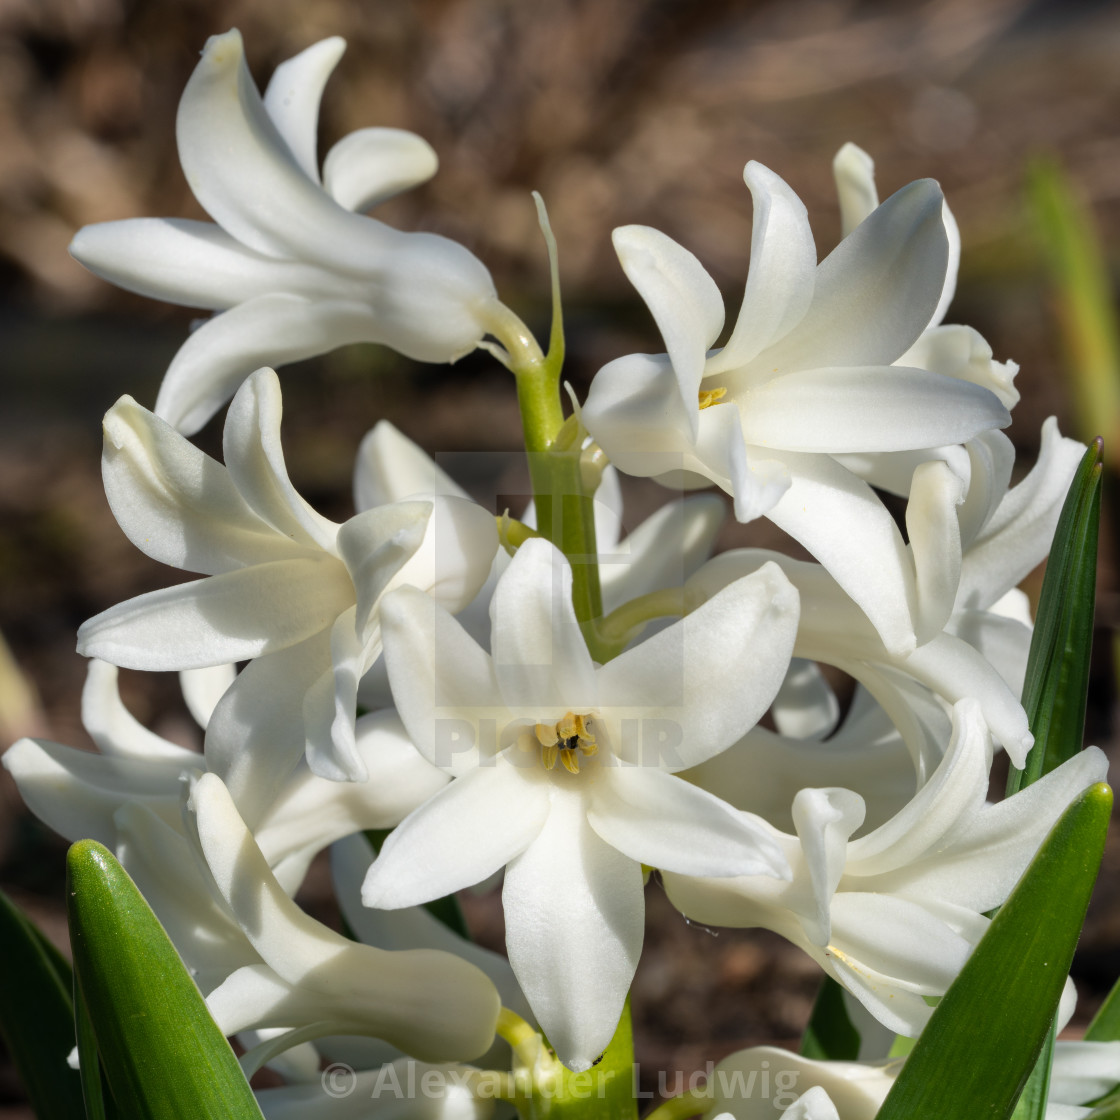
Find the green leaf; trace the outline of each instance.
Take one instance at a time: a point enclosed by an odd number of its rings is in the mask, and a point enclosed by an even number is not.
[[[1046,255],[1057,300],[1059,325],[1078,422],[1078,435],[1084,440],[1101,433],[1112,443],[1120,434],[1120,338],[1108,265],[1089,210],[1078,198],[1062,168],[1054,160],[1038,160],[1028,170],[1028,194],[1035,225]]]
[[[88,840],[74,844],[67,855],[69,924],[77,984],[89,1018],[112,1095],[128,1120],[262,1120],[259,1107],[230,1047],[210,1015],[204,1001],[159,922],[119,863],[104,846]]]
[[[1061,512],[1045,576],[1029,657],[1022,699],[1035,740],[1023,770],[1011,769],[1006,792],[1012,795],[1082,749],[1093,623],[1097,545],[1100,507],[1101,445],[1098,439],[1089,446],[1074,477]]]
[[[115,1120],[118,1114],[111,1096],[108,1091],[91,1021],[79,985],[74,986],[74,1013],[80,1064],[81,1086],[87,1120]]]
[[[4,893],[0,894],[0,1030],[38,1120],[74,1120],[82,1115],[82,1097],[79,1076],[66,1062],[75,1041],[69,965]]]
[[[1084,1039],[1088,1041],[1113,1041],[1120,1040],[1120,980],[1118,980],[1085,1031]]]
[[[800,1046],[801,1054],[814,1060],[858,1060],[861,1035],[852,1023],[844,1004],[842,987],[830,977],[826,976],[822,983]]]
[[[935,1117],[939,1120],[1000,1120],[1010,1116],[1045,1039],[1059,1000],[1100,863],[1112,804],[1111,791],[1102,783],[1089,788],[1066,810],[931,1017],[880,1110],[877,1120],[912,1120],[916,1117]]]

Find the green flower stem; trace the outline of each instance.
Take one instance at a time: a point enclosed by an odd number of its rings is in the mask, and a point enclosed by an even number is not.
[[[497,1034],[508,1042],[514,1053],[513,1081],[516,1087],[515,1096],[500,1095],[518,1107],[522,1120],[636,1120],[637,1106],[633,1089],[633,1048],[629,1002],[627,1001],[614,1036],[600,1060],[591,1069],[575,1074],[557,1060],[539,1033],[514,1013],[503,1008],[497,1026]]]
[[[681,587],[663,589],[640,596],[621,605],[597,623],[595,629],[600,646],[610,657],[615,656],[652,620],[667,617],[683,617],[687,612],[685,589]]]
[[[513,312],[500,303],[491,313],[490,329],[506,349],[510,367],[515,375],[525,443],[539,531],[563,551],[573,570],[573,601],[577,618],[583,624],[603,614],[592,501],[582,468],[582,445],[585,433],[577,417],[564,418],[560,392],[560,375],[564,354],[560,306],[554,270],[553,322],[549,352],[546,358],[523,323]],[[603,650],[598,647],[593,632],[587,637],[593,658],[603,660]]]

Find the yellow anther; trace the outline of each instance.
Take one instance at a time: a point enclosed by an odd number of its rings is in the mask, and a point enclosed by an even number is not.
[[[597,753],[598,747],[592,727],[590,715],[579,715],[568,712],[555,725],[545,724],[536,724],[534,730],[536,738],[541,747],[542,763],[547,770],[554,769],[558,760],[572,774],[578,774],[581,757],[590,757]]]
[[[727,389],[724,387],[718,387],[711,389],[701,389],[699,392],[699,407],[701,410],[709,407],[721,401],[727,395]]]

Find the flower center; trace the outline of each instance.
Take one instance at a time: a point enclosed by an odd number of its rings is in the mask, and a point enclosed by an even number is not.
[[[711,389],[701,389],[699,392],[699,408],[702,410],[711,406],[719,402],[726,396],[728,390],[724,387],[718,387]]]
[[[558,761],[572,774],[579,773],[580,757],[592,757],[599,749],[592,726],[591,714],[579,715],[568,712],[555,724],[535,724],[535,735],[541,747],[541,756],[544,767],[549,770],[553,769]]]

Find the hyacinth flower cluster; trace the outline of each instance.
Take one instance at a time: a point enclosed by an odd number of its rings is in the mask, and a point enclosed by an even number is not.
[[[844,236],[822,254],[798,195],[771,169],[746,164],[754,221],[742,304],[728,331],[723,296],[694,254],[655,229],[628,225],[613,234],[621,266],[648,307],[666,352],[614,358],[565,416],[559,296],[548,354],[499,296],[484,264],[462,246],[434,234],[395,230],[363,212],[435,173],[436,156],[419,136],[373,127],[342,138],[319,164],[316,141],[319,98],[344,44],[323,40],[280,66],[261,95],[236,30],[210,40],[181,100],[176,133],[185,176],[212,222],[141,218],[82,229],[71,251],[91,271],[131,291],[215,312],[181,346],[151,411],[124,395],[104,418],[104,491],[123,532],[148,556],[199,577],[117,604],[81,626],[77,651],[90,659],[81,713],[99,753],[24,738],[2,756],[31,811],[66,838],[104,844],[140,889],[248,1074],[268,1064],[283,1082],[256,1092],[265,1117],[372,1116],[371,1089],[419,1072],[443,1078],[416,1115],[488,1117],[500,1099],[533,1116],[545,1087],[592,1069],[628,1032],[627,996],[642,954],[645,890],[663,890],[683,916],[715,927],[767,927],[802,948],[837,987],[873,1061],[828,1062],[761,1048],[731,1056],[672,1114],[816,1120],[875,1116],[903,1062],[886,1058],[895,1038],[918,1038],[1065,810],[1106,775],[1104,754],[1090,746],[1005,801],[989,801],[989,773],[999,751],[1024,768],[1034,739],[1021,701],[1033,620],[1019,581],[1044,558],[1085,448],[1045,422],[1038,462],[1012,486],[1014,373],[971,328],[947,324],[961,244],[940,187],[923,179],[879,202],[870,157],[847,144],[834,163]],[[356,450],[353,515],[339,525],[314,510],[288,479],[278,366],[356,341],[377,342],[421,362],[448,362],[480,346],[510,369],[521,408],[534,499],[529,510],[486,509],[416,445],[382,419]],[[162,740],[132,717],[118,695],[117,670],[177,671],[200,732],[197,751]],[[1061,1045],[1047,1115],[1079,1116],[1120,1082],[1120,1042]],[[483,950],[425,909],[463,889],[500,880],[506,954]],[[804,547],[811,561],[757,549],[712,554],[723,519],[770,519]],[[318,923],[293,901],[313,859],[328,851],[345,932]],[[625,532],[619,473],[663,481],[668,504]],[[220,462],[189,438],[226,404]],[[734,1089],[754,1070],[782,1089],[763,1102]],[[325,1068],[353,1074],[346,1094],[331,1092]],[[906,510],[900,526],[883,495]]]

